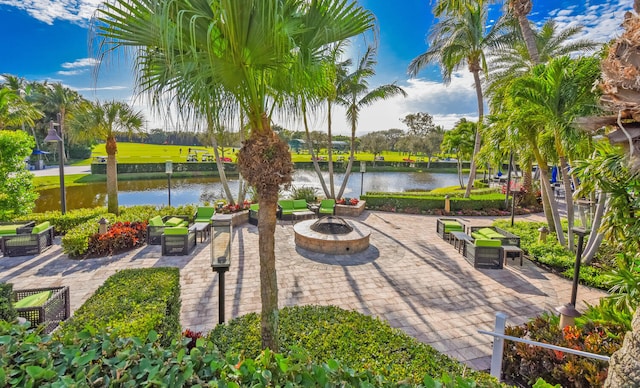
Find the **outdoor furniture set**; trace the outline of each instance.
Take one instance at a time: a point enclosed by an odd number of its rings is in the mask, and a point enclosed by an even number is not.
[[[31,255],[36,255],[42,253],[53,245],[54,235],[54,229],[48,221],[35,225],[34,221],[20,223],[6,223],[0,224],[0,250],[4,255],[9,257]]]
[[[70,305],[69,286],[57,287],[17,290],[13,290],[12,300],[18,316],[30,322],[30,327],[34,328],[40,325],[44,325],[44,332],[48,334],[52,332],[61,322],[69,318],[70,314]]]
[[[323,199],[318,207],[318,205],[309,204],[303,199],[296,199],[294,200],[282,200],[278,201],[278,206],[277,217],[282,220],[301,220],[335,214],[335,199]],[[256,224],[257,222],[257,215],[256,217]]]
[[[439,236],[450,243],[464,256],[466,260],[476,268],[482,268],[501,269],[505,265],[508,258],[516,259],[520,258],[520,265],[523,265],[523,252],[520,246],[520,238],[512,233],[496,227],[466,226],[456,219],[438,218],[437,223],[436,230]]]

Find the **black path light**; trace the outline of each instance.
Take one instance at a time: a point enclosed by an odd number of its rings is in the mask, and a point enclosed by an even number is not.
[[[166,161],[165,166],[165,171],[167,175],[168,179],[168,206],[171,206],[171,176],[173,172],[173,168],[172,161]]]
[[[66,214],[66,198],[64,178],[64,142],[62,136],[62,129],[59,123],[61,118],[60,114],[58,114],[58,123],[55,123],[52,119],[50,122],[48,135],[44,139],[45,142],[58,142],[59,165],[60,187],[61,192],[60,196],[61,204],[61,210],[62,214]],[[60,130],[60,135],[55,128],[57,126]]]
[[[573,233],[578,236],[578,241],[576,253],[576,260],[574,265],[574,269],[571,298],[570,303],[561,306],[555,309],[560,313],[560,328],[575,325],[575,318],[582,315],[576,308],[577,294],[584,241],[585,235],[589,234],[593,217],[593,207],[591,201],[578,200],[574,202],[575,225],[572,229]]]
[[[366,161],[361,161],[360,164],[361,179],[360,198],[362,197],[363,193],[364,174],[366,173]]]
[[[233,228],[231,215],[220,215],[213,219],[211,227],[212,228],[211,239],[211,264],[212,270],[219,274],[219,323],[224,323],[225,319],[225,272],[229,271],[231,256],[231,247]]]

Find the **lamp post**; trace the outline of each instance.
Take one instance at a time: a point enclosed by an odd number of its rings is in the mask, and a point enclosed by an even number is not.
[[[574,226],[572,229],[573,233],[578,236],[578,241],[576,253],[576,260],[574,266],[574,270],[571,297],[570,303],[561,306],[555,309],[560,313],[560,323],[559,325],[561,329],[567,326],[573,326],[575,323],[575,318],[581,316],[581,313],[575,308],[577,299],[577,294],[581,262],[583,250],[584,237],[588,234],[591,226],[591,207],[589,201],[575,201],[574,206],[575,210],[574,214],[581,215],[580,219],[582,226]]]
[[[231,215],[223,215],[226,217],[221,217],[215,218],[212,222],[211,229],[212,227],[210,250],[212,271],[218,273],[219,278],[219,323],[224,323],[225,319],[225,272],[229,271],[231,255],[231,242],[233,234],[232,218]]]
[[[363,193],[363,189],[364,175],[366,171],[366,161],[361,161],[360,164],[361,180],[361,184],[360,197],[362,197]]]
[[[173,172],[172,161],[166,161],[165,166],[165,171],[168,177],[168,206],[171,206],[171,176]]]
[[[59,123],[55,123],[52,119],[50,122],[48,135],[44,139],[45,142],[58,142],[59,165],[60,187],[61,192],[60,196],[61,204],[61,210],[62,214],[66,214],[66,199],[64,177],[64,143],[62,137],[61,138],[62,133],[58,134],[58,132],[55,128],[55,125],[59,127],[61,133],[62,129]],[[60,115],[58,115],[58,119],[60,122]]]

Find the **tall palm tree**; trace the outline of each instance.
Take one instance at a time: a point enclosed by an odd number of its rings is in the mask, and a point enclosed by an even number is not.
[[[32,83],[27,82],[25,79],[9,74],[2,74],[0,80],[5,79],[1,87],[10,89],[15,93],[20,96],[20,99],[13,101],[19,103],[19,107],[14,107],[18,113],[17,119],[20,121],[20,126],[24,132],[26,125],[30,127],[32,136],[34,137],[36,148],[39,148],[38,141],[35,131],[35,121],[41,118],[43,115],[32,102],[32,95],[34,87]]]
[[[126,103],[114,101],[103,103],[86,102],[76,109],[71,117],[69,128],[69,134],[72,139],[94,141],[98,139],[106,141],[107,164],[106,168],[107,182],[107,208],[109,213],[119,214],[118,205],[117,168],[116,156],[117,150],[116,133],[126,133],[130,134],[142,130],[144,121],[143,113],[135,111]]]
[[[223,106],[228,97],[237,103],[249,124],[250,135],[239,152],[238,163],[242,175],[258,192],[260,209],[258,222],[262,311],[262,346],[277,350],[278,302],[274,247],[276,220],[275,215],[280,185],[289,185],[292,179],[293,166],[287,144],[281,141],[271,128],[271,115],[277,108],[286,113],[298,113],[291,101],[319,84],[327,84],[325,60],[331,45],[365,32],[374,26],[374,16],[352,1],[342,0],[160,0],[110,0],[100,10],[97,18],[99,33],[104,39],[103,48],[131,47],[135,49],[137,82],[140,90],[152,94],[152,101],[158,101],[162,96],[169,95],[202,114],[207,107]]]
[[[479,117],[470,169],[470,174],[465,193],[465,197],[469,197],[475,176],[477,167],[475,159],[480,150],[484,115],[484,101],[480,73],[488,74],[488,69],[485,54],[485,50],[501,47],[505,41],[506,25],[501,21],[494,24],[486,34],[488,11],[486,5],[481,2],[475,3],[471,2],[463,7],[460,12],[448,15],[432,27],[429,37],[429,50],[412,60],[408,69],[409,74],[414,77],[424,68],[431,63],[437,62],[441,68],[444,82],[448,84],[453,73],[465,64],[473,75],[477,98]]]
[[[531,28],[531,24],[527,17],[531,11],[533,4],[532,0],[508,0],[506,4],[508,11],[518,22],[522,36],[530,58],[533,64],[538,64],[540,61],[538,48],[536,43],[535,34]]]
[[[374,76],[375,72],[374,68],[377,63],[375,59],[376,52],[375,48],[369,46],[366,52],[360,60],[356,69],[351,74],[338,73],[339,78],[342,75],[338,80],[338,93],[336,97],[336,102],[346,108],[347,120],[351,127],[350,155],[344,178],[339,191],[335,198],[341,198],[346,187],[352,168],[355,154],[356,136],[357,125],[361,109],[374,103],[397,95],[407,96],[406,92],[400,87],[394,84],[384,84],[369,91],[368,78]]]

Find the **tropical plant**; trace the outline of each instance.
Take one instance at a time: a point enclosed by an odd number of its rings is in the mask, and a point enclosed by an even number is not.
[[[72,139],[85,140],[91,140],[100,139],[106,141],[107,165],[106,169],[107,175],[107,208],[110,213],[119,214],[118,201],[117,168],[116,161],[117,145],[115,137],[116,131],[131,133],[139,131],[143,128],[143,114],[135,111],[125,103],[116,101],[104,102],[84,102],[73,115],[70,124],[70,135]]]
[[[456,157],[458,177],[461,189],[464,187],[462,172],[462,161],[468,158],[471,154],[473,150],[474,138],[477,124],[464,119],[461,119],[455,124],[453,129],[444,133],[441,145],[441,151],[445,153],[454,153]]]
[[[104,39],[104,48],[135,47],[137,83],[141,90],[150,93],[154,102],[169,94],[181,106],[192,109],[203,118],[230,105],[238,107],[248,122],[250,133],[238,155],[238,165],[243,176],[258,192],[260,211],[258,220],[262,311],[262,346],[277,349],[278,297],[274,244],[279,186],[291,184],[293,167],[288,147],[271,129],[271,114],[280,106],[285,113],[295,113],[290,102],[307,92],[316,93],[320,86],[328,84],[325,60],[331,45],[365,32],[374,26],[374,16],[355,3],[344,0],[314,0],[307,2],[295,0],[163,0],[110,0],[100,9],[97,17],[99,33]]]
[[[32,180],[33,175],[27,170],[25,160],[32,152],[34,145],[34,141],[32,137],[23,131],[12,131],[0,130],[0,221],[8,221],[29,214],[34,207],[38,195],[34,188]]]
[[[432,27],[429,36],[429,49],[425,52],[412,60],[408,69],[410,75],[414,77],[424,68],[435,61],[440,65],[444,82],[448,84],[451,80],[453,73],[465,64],[473,75],[477,98],[478,108],[478,124],[476,131],[473,156],[471,160],[470,173],[465,196],[469,198],[475,177],[477,167],[475,159],[480,150],[484,115],[484,101],[480,73],[488,74],[488,69],[484,50],[499,48],[505,41],[506,25],[502,19],[493,25],[486,34],[488,18],[488,7],[482,2],[471,2],[462,6],[457,12],[446,15]]]

